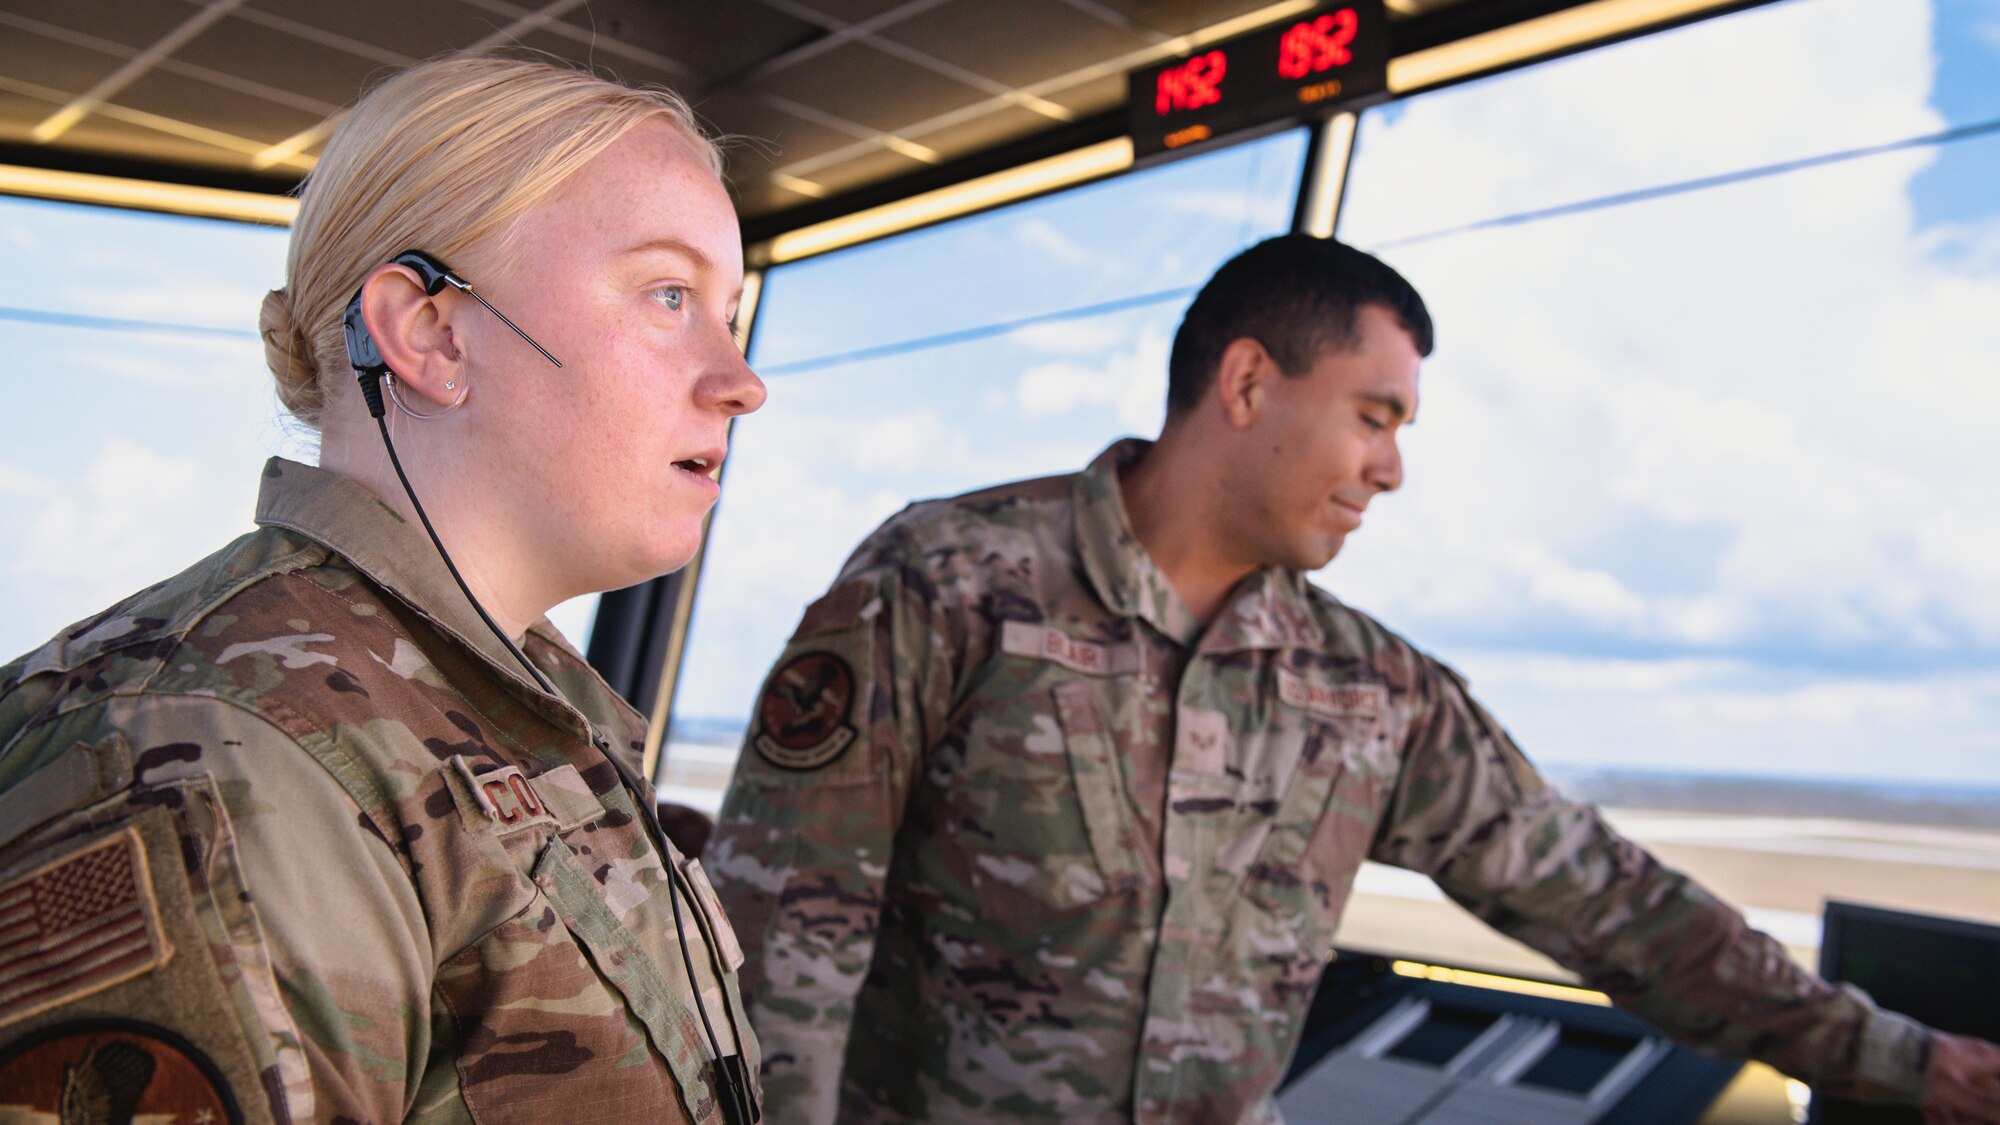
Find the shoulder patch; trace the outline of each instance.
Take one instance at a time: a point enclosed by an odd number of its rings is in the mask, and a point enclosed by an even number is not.
[[[760,756],[772,765],[789,770],[813,770],[835,761],[858,736],[850,721],[856,691],[856,679],[846,659],[828,652],[812,651],[790,658],[771,675],[756,709],[757,732],[752,741]]]
[[[161,923],[145,851],[136,827],[128,827],[0,883],[0,1011],[0,1026],[54,1008],[156,969],[173,953]]]
[[[0,1049],[0,1118],[30,1120],[97,1122],[169,1121],[197,1125],[240,1125],[243,1119],[233,1094],[215,1064],[190,1042],[164,1028],[132,1020],[93,1019],[62,1022]]]

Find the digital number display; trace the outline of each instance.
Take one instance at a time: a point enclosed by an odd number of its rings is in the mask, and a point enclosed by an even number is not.
[[[1287,119],[1321,114],[1387,93],[1388,27],[1380,0],[1358,0],[1336,4],[1239,36],[1196,53],[1130,73],[1129,113],[1136,157],[1144,157]]]

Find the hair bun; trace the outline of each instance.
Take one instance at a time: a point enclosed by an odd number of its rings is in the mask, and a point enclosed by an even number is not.
[[[266,293],[260,310],[259,327],[266,362],[276,381],[280,399],[287,409],[309,423],[317,416],[321,400],[310,345],[294,320],[288,290],[281,288]]]

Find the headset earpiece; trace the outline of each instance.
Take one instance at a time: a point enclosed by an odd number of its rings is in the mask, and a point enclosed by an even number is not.
[[[415,271],[423,282],[427,294],[434,296],[440,292],[448,285],[461,289],[470,288],[467,284],[440,261],[422,250],[406,250],[392,258],[390,264],[403,265]]]
[[[362,289],[358,288],[344,310],[342,324],[346,351],[371,416],[379,419],[386,415],[380,380],[391,372],[368,331],[361,309]],[[437,259],[422,251],[413,249],[402,252],[391,259],[390,264],[401,265],[414,271],[423,284],[427,295],[434,296],[448,286],[468,291],[471,287]]]

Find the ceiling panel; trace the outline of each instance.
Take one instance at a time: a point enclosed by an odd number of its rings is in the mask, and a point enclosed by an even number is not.
[[[1152,30],[1168,37],[1182,35],[1269,5],[1270,0],[1260,3],[1234,3],[1229,0],[1092,0],[1093,4],[1121,14],[1130,19],[1135,27]]]
[[[1125,73],[1118,72],[1075,84],[1068,84],[1044,94],[1045,98],[1082,116],[1122,107],[1126,102],[1128,86]]]
[[[157,43],[212,7],[209,0],[0,0],[0,141],[9,144],[6,160],[82,168],[157,175],[160,179],[282,189],[293,184],[311,160],[260,169],[253,157],[279,141],[305,136],[309,158],[325,143],[316,127],[398,66],[487,42],[572,61],[627,81],[670,86],[687,96],[708,128],[743,138],[728,153],[731,187],[747,217],[764,217],[841,192],[880,188],[886,179],[923,171],[926,184],[964,172],[933,167],[1015,142],[1080,144],[1109,135],[1126,91],[1122,73],[1106,66],[1168,40],[1269,6],[1268,0],[621,0],[247,0],[171,51],[154,58]],[[36,149],[33,128],[138,58],[146,61],[48,148]],[[1476,0],[1496,13],[1551,9],[1577,0]],[[1394,10],[1471,5],[1475,0],[1390,0]],[[1067,114],[1024,107],[1019,91],[1029,89]]]
[[[153,3],[118,0],[108,3],[81,3],[76,0],[0,0],[0,10],[88,34],[137,49],[149,46],[198,13],[199,8],[169,0]],[[11,37],[15,32],[9,27],[4,34]]]
[[[796,102],[876,130],[891,131],[930,116],[989,98],[986,92],[858,42],[849,42],[765,77],[758,86]]]
[[[414,59],[422,59],[475,42],[511,22],[506,16],[454,0],[422,0],[392,5],[327,2],[323,0],[248,0],[244,8],[277,16],[297,24]]]
[[[214,119],[227,124],[215,126],[235,135],[272,145],[319,123],[324,115],[225,90],[207,82],[154,69],[136,80],[116,97],[118,105],[182,121],[201,121],[218,100],[227,100],[227,115]]]
[[[389,72],[384,63],[232,17],[205,30],[176,52],[177,57],[196,64],[231,72],[261,83],[293,89],[308,96],[343,105],[350,104],[369,83]],[[214,117],[226,120],[230,107],[223,103],[215,106]]]
[[[25,97],[0,89],[0,143],[29,142],[31,128],[57,107],[47,102]]]
[[[1159,37],[1112,24],[1056,0],[1018,0],[1007,5],[958,3],[942,6],[884,29],[883,36],[1014,88],[1025,86],[1153,45]]]
[[[848,191],[873,183],[921,170],[927,165],[886,149],[875,149],[843,162],[832,168],[815,173],[811,180],[833,193]]]
[[[766,151],[773,166],[789,163],[816,156],[853,142],[855,137],[818,122],[797,117],[759,97],[745,93],[723,93],[695,98],[693,105],[699,120],[713,131],[737,138],[735,149]]]
[[[662,86],[679,91],[688,91],[690,71],[677,62],[645,51],[620,52],[609,48],[601,42],[595,45],[583,44],[553,30],[541,29],[521,37],[517,42],[521,52],[565,59],[575,64],[584,66],[603,77],[633,85]]]
[[[73,96],[87,90],[124,63],[125,57],[62,43],[31,32],[0,24],[0,78],[51,88]]]
[[[846,24],[858,23],[902,7],[911,6],[911,0],[797,0],[798,6],[818,12]]]
[[[569,16],[565,22],[580,29],[594,29],[596,37],[615,39],[666,56],[688,67],[700,85],[737,72],[823,34],[820,28],[764,5],[742,1],[720,5],[706,0],[593,0],[585,8]],[[574,48],[568,54],[582,54]]]
[[[51,147],[66,152],[118,151],[149,159],[183,163],[202,168],[230,169],[243,167],[247,162],[246,154],[237,151],[100,116],[86,118],[65,132]]]
[[[938,130],[927,130],[918,135],[922,143],[954,156],[973,152],[1027,136],[1048,127],[1051,120],[1042,114],[1011,106],[1004,106],[982,114],[972,120]]]

